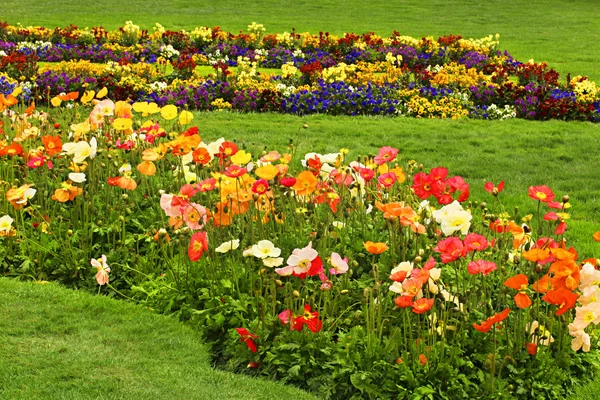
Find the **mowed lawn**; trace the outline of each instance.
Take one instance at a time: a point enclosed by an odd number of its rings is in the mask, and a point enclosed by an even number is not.
[[[596,50],[600,36],[600,7],[600,2],[585,0],[533,0],[529,1],[511,0],[434,0],[422,1],[392,0],[299,1],[266,0],[258,2],[233,0],[211,1],[185,0],[150,0],[127,2],[115,0],[92,1],[87,0],[1,0],[0,5],[0,18],[13,24],[36,25],[51,27],[73,24],[82,27],[103,26],[108,29],[116,29],[128,19],[148,30],[157,22],[172,30],[190,30],[197,26],[218,26],[233,32],[246,31],[247,25],[254,21],[265,25],[268,33],[296,30],[313,32],[326,31],[339,35],[349,32],[362,33],[372,31],[382,35],[389,35],[395,30],[405,35],[420,37],[432,35],[458,34],[476,38],[499,33],[502,48],[510,51],[518,60],[546,61],[563,74],[589,75],[594,81],[600,81],[599,54]]]
[[[156,315],[142,307],[107,298],[69,290],[52,283],[43,285],[0,278],[0,353],[0,398],[5,399],[174,399],[249,400],[293,398],[298,400],[315,398],[302,391],[276,383],[211,369],[207,352],[197,332],[166,316]]]

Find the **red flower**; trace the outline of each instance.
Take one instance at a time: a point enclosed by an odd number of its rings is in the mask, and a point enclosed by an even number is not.
[[[188,255],[191,261],[199,261],[205,251],[208,251],[208,239],[206,231],[201,232],[197,232],[192,235],[189,246],[188,251]]]
[[[565,222],[563,221],[559,223],[559,224],[555,229],[553,234],[560,235],[564,234],[567,229],[567,226]]]
[[[120,178],[120,176],[115,176],[117,177],[108,177],[108,185],[111,186],[118,186]]]
[[[445,264],[455,260],[463,255],[464,247],[462,241],[458,238],[453,236],[440,241],[437,245],[433,250],[440,253],[442,262]]]
[[[304,307],[304,313],[301,315],[293,319],[293,329],[300,331],[303,329],[304,325],[307,325],[310,330],[314,333],[319,332],[322,327],[322,322],[318,318],[318,312],[311,312],[311,306],[307,304]]]
[[[281,186],[282,185],[286,187],[292,187],[296,184],[296,180],[297,181],[295,177],[284,177],[280,179]]]
[[[249,349],[253,352],[257,352],[257,348],[255,343],[253,339],[257,339],[259,337],[251,333],[245,328],[234,328],[241,337],[241,341],[245,343]]]
[[[396,157],[399,151],[398,149],[393,148],[389,146],[385,146],[380,149],[378,155],[374,158],[374,162],[379,165],[381,165],[388,162],[392,162]]]
[[[238,166],[239,165],[232,164],[225,169],[224,174],[229,177],[233,178],[237,178],[242,176],[246,174],[248,171],[246,168]]]
[[[549,187],[545,186],[530,186],[528,194],[531,199],[547,203],[552,201],[555,197],[555,195]]]
[[[496,264],[493,262],[479,259],[479,260],[470,262],[468,265],[468,272],[471,274],[476,274],[481,273],[482,275],[486,275],[496,270],[497,268]]]
[[[430,176],[422,172],[418,172],[413,179],[413,184],[412,188],[417,196],[422,199],[426,199],[430,197],[439,184],[439,182],[435,182]]]
[[[238,147],[235,143],[227,141],[224,141],[219,148],[219,153],[216,154],[216,157],[223,159],[230,157],[234,155],[238,152]]]
[[[529,354],[533,356],[534,355],[536,355],[537,351],[537,344],[533,343],[528,343],[525,345]]]
[[[501,193],[504,188],[504,181],[502,181],[498,184],[497,188],[492,182],[486,182],[484,186],[484,189],[488,192],[492,194],[493,194],[494,189],[496,189],[496,193]]]
[[[374,177],[375,171],[369,168],[361,168],[363,167],[359,168],[359,173],[361,177],[362,178],[366,181],[368,182],[369,181]]]
[[[422,314],[430,310],[434,303],[434,299],[420,298],[412,303],[412,311],[417,314]]]
[[[463,242],[464,247],[466,253],[477,250],[478,251],[482,251],[486,249],[489,245],[489,243],[485,237],[481,235],[474,233],[468,233]]]
[[[502,321],[507,318],[510,312],[510,308],[507,308],[500,313],[498,313],[482,322],[481,324],[473,324],[472,326],[477,330],[481,332],[489,332],[493,325]]]
[[[266,193],[269,188],[269,186],[268,181],[267,181],[263,179],[258,179],[260,180],[255,181],[251,189],[253,193],[260,195]]]

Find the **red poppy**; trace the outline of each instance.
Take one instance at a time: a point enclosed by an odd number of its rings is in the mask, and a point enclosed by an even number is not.
[[[208,237],[206,231],[201,232],[197,232],[192,235],[189,246],[188,251],[188,255],[191,261],[199,261],[205,251],[208,251]]]
[[[311,306],[307,304],[304,307],[304,313],[301,315],[293,319],[293,329],[300,331],[303,329],[304,325],[307,325],[310,330],[314,333],[319,332],[322,327],[322,322],[318,318],[318,312],[311,312]]]
[[[318,173],[320,172],[322,165],[322,163],[320,159],[316,154],[313,158],[308,159],[306,163],[307,163],[308,168],[312,170],[313,172]]]
[[[7,155],[12,157],[17,156],[23,156],[24,152],[23,147],[19,144],[14,142],[9,145],[1,149],[0,150],[0,156],[4,156]]]
[[[234,155],[238,152],[238,147],[235,143],[227,141],[224,141],[219,148],[219,152],[217,155],[218,158],[224,159]]]
[[[533,343],[527,343],[526,346],[528,353],[533,356],[534,355],[536,355],[537,351],[537,344]]]
[[[286,187],[293,187],[296,183],[296,178],[294,177],[284,177],[280,179],[281,186],[282,185]]]
[[[462,241],[458,238],[453,236],[440,241],[434,249],[435,252],[439,252],[441,257],[442,262],[445,264],[455,260],[463,255],[464,247]]]
[[[208,178],[200,182],[195,185],[195,189],[199,192],[205,192],[213,190],[216,186],[217,182],[215,178]]]
[[[555,197],[555,195],[549,187],[545,186],[530,186],[528,193],[530,198],[543,202],[547,203],[552,201]]]
[[[515,302],[517,306],[522,309],[527,308],[531,306],[532,302],[529,296],[527,295],[526,290],[528,286],[528,277],[522,273],[507,279],[504,284],[506,286],[519,291],[514,297]]]
[[[253,339],[257,339],[259,337],[251,333],[245,328],[234,328],[241,337],[241,341],[245,343],[249,349],[253,352],[257,352],[257,348],[255,343]]]
[[[120,176],[115,176],[117,177],[108,177],[108,182],[109,186],[118,186],[119,184]]]
[[[229,177],[233,178],[237,178],[242,176],[246,174],[248,172],[247,168],[244,168],[234,164],[232,164],[225,169],[224,174]]]
[[[253,193],[260,195],[266,193],[269,188],[269,186],[268,181],[267,181],[263,179],[258,179],[260,180],[255,181],[251,189]]]
[[[414,191],[415,195],[422,199],[426,199],[430,197],[433,193],[434,189],[437,187],[438,183],[433,180],[430,176],[422,172],[419,172],[414,176],[413,181],[413,186],[411,187]]]
[[[558,224],[559,225],[555,228],[554,233],[556,235],[560,235],[564,234],[567,229],[567,226],[565,222],[563,221]]]
[[[369,181],[374,178],[375,172],[375,171],[369,168],[361,168],[363,167],[359,168],[359,173],[362,179],[363,179],[368,182]]]
[[[417,314],[422,314],[430,310],[434,303],[434,299],[420,298],[412,303],[412,311]]]
[[[498,185],[499,186],[495,186],[492,182],[486,182],[484,186],[484,189],[488,192],[492,194],[493,194],[494,190],[495,189],[496,189],[496,193],[499,193],[503,191],[505,183],[503,182],[505,181],[501,181]]]
[[[485,237],[481,235],[474,233],[468,233],[463,242],[464,247],[466,253],[477,250],[478,251],[482,251],[486,249],[489,245],[489,243]]]
[[[558,316],[563,314],[575,306],[578,296],[577,294],[567,289],[562,288],[548,291],[542,299],[547,302],[554,305],[558,305],[559,307],[555,314]]]

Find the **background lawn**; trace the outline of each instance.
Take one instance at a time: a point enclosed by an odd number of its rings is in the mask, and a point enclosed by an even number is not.
[[[302,391],[276,383],[210,369],[208,355],[196,332],[172,319],[124,302],[69,290],[52,283],[44,285],[0,278],[0,355],[0,398],[13,399],[231,399],[311,399],[315,398]]]
[[[255,2],[234,0],[208,1],[186,0],[150,0],[127,2],[116,0],[91,1],[86,0],[1,0],[0,5],[0,20],[6,20],[13,24],[20,22],[24,25],[63,26],[73,24],[82,27],[103,26],[108,29],[120,28],[127,19],[149,30],[157,21],[170,30],[184,29],[190,30],[197,26],[219,26],[232,32],[245,31],[252,21],[266,25],[267,32],[300,31],[318,32],[327,31],[340,36],[347,32],[362,33],[372,31],[382,35],[390,35],[394,29],[403,34],[419,37],[433,35],[460,34],[464,37],[482,37],[492,34],[500,33],[501,48],[506,49],[520,60],[546,61],[562,74],[569,73],[589,76],[596,81],[600,81],[599,56],[596,50],[600,37],[600,2],[581,0],[533,0],[525,2],[518,0],[430,0],[424,1],[390,0],[343,0],[296,1],[266,0]]]

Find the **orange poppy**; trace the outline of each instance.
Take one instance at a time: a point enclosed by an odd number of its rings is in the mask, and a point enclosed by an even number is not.
[[[83,189],[72,185],[70,182],[63,182],[61,188],[57,189],[56,190],[52,197],[53,200],[63,203],[74,200],[74,198],[83,193]]]
[[[386,244],[382,242],[376,242],[368,241],[363,243],[364,247],[365,247],[366,251],[372,254],[380,254],[386,251],[388,248],[387,244]]]
[[[137,188],[137,184],[134,179],[131,178],[126,176],[120,176],[118,180],[118,185],[121,189],[130,190],[134,190]]]
[[[567,289],[561,288],[560,289],[548,291],[542,299],[547,302],[554,305],[558,305],[559,307],[555,314],[558,316],[563,314],[575,306],[577,299],[579,295]]]
[[[9,107],[18,103],[18,102],[17,98],[11,95],[10,94],[5,96],[4,94],[0,93],[0,112],[4,111],[7,107]]]
[[[529,261],[533,262],[537,262],[542,261],[548,258],[550,254],[550,252],[548,249],[534,248],[523,253],[523,258],[524,258]]]
[[[65,101],[71,100],[75,100],[79,97],[79,93],[77,92],[71,92],[63,95],[59,95],[57,96],[60,100]]]
[[[14,142],[9,145],[0,149],[0,156],[5,156],[7,155],[12,157],[15,156],[23,156],[24,152],[23,147],[19,144]]]
[[[598,231],[593,234],[593,238],[596,242],[600,242],[600,231]]]
[[[471,325],[477,330],[481,332],[489,332],[493,325],[502,321],[507,318],[510,312],[510,308],[507,308],[500,313],[498,313],[482,322],[481,324],[475,324]]]
[[[42,141],[47,155],[51,157],[61,152],[62,150],[62,142],[60,136],[53,136],[47,135],[42,137]]]
[[[318,181],[316,177],[309,171],[302,171],[296,179],[296,182],[293,188],[298,195],[309,195],[315,191],[317,187]]]
[[[155,175],[157,169],[156,168],[155,164],[151,161],[143,161],[137,166],[137,170],[142,174],[146,176],[151,176]]]
[[[192,152],[192,158],[193,162],[204,165],[208,164],[211,161],[212,157],[211,155],[206,148],[201,147],[196,149]]]
[[[528,277],[523,274],[519,274],[506,280],[504,284],[506,286],[519,291],[514,297],[515,302],[517,306],[522,309],[527,308],[531,306],[532,302],[529,296],[527,295],[526,290],[528,286]]]
[[[422,314],[430,310],[434,303],[434,299],[420,298],[412,303],[412,311],[417,314]]]

